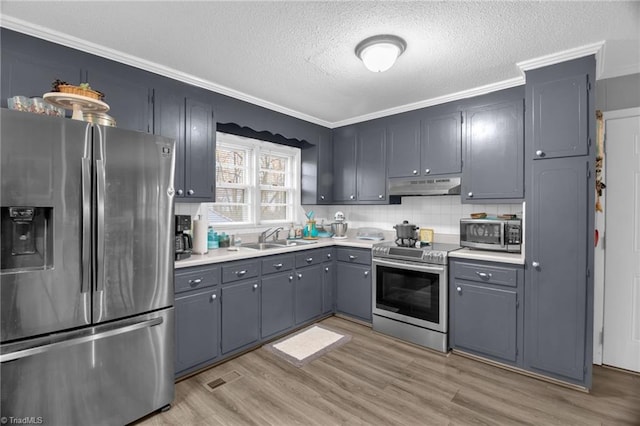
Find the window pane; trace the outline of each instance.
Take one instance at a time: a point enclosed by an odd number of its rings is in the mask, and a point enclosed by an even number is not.
[[[267,191],[263,190],[261,193],[261,204],[287,204],[287,192],[281,191]]]
[[[222,165],[218,164],[216,168],[216,183],[234,183],[241,184],[245,183],[245,173],[244,169],[233,167],[226,167]]]
[[[219,223],[242,222],[248,222],[248,205],[219,205],[217,204],[210,207],[208,213],[208,219],[210,223]]]
[[[218,187],[216,190],[216,202],[225,203],[246,203],[246,192],[244,189],[240,189],[222,188]]]
[[[216,163],[219,164],[221,163],[227,165],[243,166],[246,164],[246,160],[247,152],[244,150],[235,150],[222,147],[218,147],[216,150]]]
[[[287,157],[278,156],[270,154],[262,154],[260,157],[260,168],[262,169],[282,171],[282,172],[286,171],[287,161]]]
[[[261,206],[261,219],[266,221],[271,220],[286,220],[286,206]]]
[[[277,172],[261,171],[260,174],[260,184],[262,185],[281,186],[285,186],[285,174]]]

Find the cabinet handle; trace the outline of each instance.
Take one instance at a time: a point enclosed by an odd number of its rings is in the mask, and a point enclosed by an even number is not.
[[[277,269],[281,269],[283,265],[282,263],[276,263],[278,264],[273,264],[273,267]]]
[[[532,263],[532,267],[534,268],[538,268],[540,265],[540,263],[536,261],[533,261]]]
[[[358,259],[357,258],[358,256],[353,255],[349,255],[349,259],[352,260]]]
[[[302,279],[303,275],[302,273],[298,273],[297,275],[298,279]]]
[[[348,197],[352,200],[355,198],[354,195],[350,195],[350,197]]]
[[[246,274],[247,272],[246,270],[242,270],[240,271],[236,271],[236,275],[239,277],[240,277]]]
[[[379,199],[383,199],[383,195],[381,194],[379,194],[378,197]]]
[[[471,192],[469,192],[468,195],[469,198],[473,197],[473,193]]]
[[[331,259],[331,253],[328,253],[327,255],[327,259]]]
[[[480,277],[484,279],[489,279],[493,276],[492,275],[491,273],[487,273],[481,272],[476,271],[476,274]]]
[[[305,259],[307,263],[309,263],[313,262],[313,258],[311,257]]]
[[[182,189],[178,189],[177,192],[178,195],[182,196],[184,192]]]
[[[329,273],[327,272],[329,272],[329,267],[325,267],[325,272]]]
[[[323,195],[321,195],[320,198],[321,200],[325,200],[325,196]]]
[[[212,294],[211,296],[211,300],[215,300],[217,298],[216,294]]]
[[[367,277],[368,276],[370,271],[364,271],[364,276]]]
[[[258,288],[258,284],[257,283],[253,285],[253,289],[257,289]]]
[[[416,174],[417,176],[418,172],[417,170],[413,170],[412,172],[415,176]]]
[[[460,295],[462,291],[462,289],[459,285],[458,287],[457,285],[456,290]]]
[[[188,195],[193,195],[195,193],[194,190],[190,189],[187,191]]]
[[[198,279],[189,280],[189,284],[193,285],[197,285],[201,283],[202,282],[202,278],[198,278]]]
[[[289,281],[293,281],[293,277],[291,274],[289,277]]]
[[[537,150],[535,154],[536,154],[536,156],[540,157],[544,157],[545,155],[545,153],[541,150]]]
[[[428,169],[425,169],[425,174],[430,174],[430,169],[426,168]]]

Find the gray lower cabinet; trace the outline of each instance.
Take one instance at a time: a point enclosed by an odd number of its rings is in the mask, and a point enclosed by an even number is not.
[[[297,269],[295,272],[295,325],[299,325],[321,315],[322,311],[323,295],[322,282],[323,278],[322,265],[320,264]]]
[[[340,313],[368,322],[372,322],[372,302],[371,255],[370,250],[356,249],[350,249],[339,247],[336,251],[337,260],[336,265],[336,312]]]
[[[223,355],[250,345],[258,341],[260,337],[260,287],[258,279],[252,279],[222,286],[221,293],[221,347]]]
[[[294,324],[294,271],[272,274],[262,278],[261,285],[261,337],[266,338],[287,330],[291,328]]]
[[[486,262],[456,260],[450,262],[450,318],[449,343],[453,349],[460,350],[514,366],[522,366],[523,326],[523,310],[520,305],[523,295],[524,270],[522,266],[510,265]]]
[[[335,305],[335,264],[334,260],[335,256],[335,250],[332,248],[326,250],[323,257],[324,261],[322,265],[323,270],[322,286],[323,288],[322,293],[322,313],[325,314],[333,313]]]

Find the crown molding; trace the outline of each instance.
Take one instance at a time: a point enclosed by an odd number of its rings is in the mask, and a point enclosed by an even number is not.
[[[597,80],[602,73],[604,65],[604,57],[603,53],[605,44],[605,41],[601,41],[558,52],[515,63],[523,74],[527,71],[575,59],[594,54],[596,57],[596,78]]]
[[[363,115],[332,123],[332,128],[339,127],[379,118],[441,104],[449,102],[481,95],[525,84],[524,76],[510,79],[478,87],[426,100],[400,106]]]
[[[202,88],[278,112],[312,123],[327,127],[332,127],[332,123],[318,118],[250,95],[168,67],[130,55],[56,31],[3,14],[0,18],[0,26],[12,30],[92,54],[148,71]]]

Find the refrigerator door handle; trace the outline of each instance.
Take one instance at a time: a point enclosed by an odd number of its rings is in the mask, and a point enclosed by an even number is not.
[[[91,289],[90,285],[91,275],[91,271],[89,266],[91,263],[91,211],[91,158],[82,158],[82,178],[81,182],[82,192],[82,216],[81,239],[81,253],[82,258],[81,269],[81,293],[88,293]]]
[[[104,260],[105,243],[104,239],[105,235],[105,179],[106,181],[104,160],[96,160],[96,175],[97,179],[96,184],[97,223],[97,233],[96,244],[97,256],[96,269],[97,267],[96,291],[102,291],[104,288],[105,275]]]
[[[126,333],[145,328],[149,328],[160,324],[164,321],[162,317],[158,317],[152,319],[139,322],[122,327],[114,328],[95,334],[87,334],[87,330],[82,330],[79,337],[71,338],[66,334],[61,336],[54,342],[45,345],[37,346],[2,354],[0,356],[0,362],[2,363],[16,360],[35,355],[52,350],[86,343]]]

